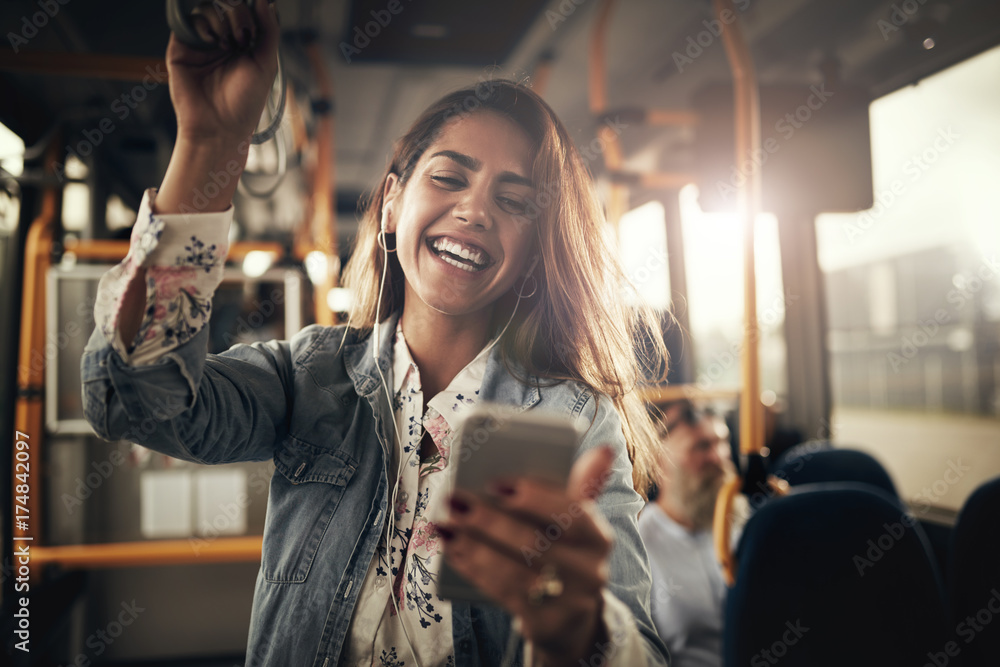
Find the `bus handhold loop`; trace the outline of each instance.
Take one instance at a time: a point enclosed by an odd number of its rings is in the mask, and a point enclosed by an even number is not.
[[[204,0],[166,0],[166,16],[169,27],[179,41],[192,48],[202,50],[210,50],[218,48],[217,44],[205,41],[194,28],[192,17],[213,4]],[[275,110],[267,127],[262,131],[254,133],[251,137],[251,144],[258,145],[264,143],[274,137],[278,130],[284,114],[287,86],[279,54],[278,61],[278,70],[276,78],[278,87],[278,99],[276,104],[269,104],[269,108],[273,106]],[[254,8],[254,0],[244,0],[251,12]]]

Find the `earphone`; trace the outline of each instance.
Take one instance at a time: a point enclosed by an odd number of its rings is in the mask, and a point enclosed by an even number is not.
[[[392,393],[378,363],[381,340],[380,335],[380,326],[381,304],[387,275],[389,250],[385,241],[386,227],[386,218],[383,214],[378,235],[381,239],[380,247],[383,251],[383,264],[372,334],[375,338],[373,346],[373,357],[376,361],[375,366],[385,391],[387,404],[392,406]],[[392,423],[393,440],[392,444],[398,459],[396,475],[387,512],[394,512],[400,481],[402,468],[404,464],[398,432],[395,411],[388,420]],[[522,278],[521,291],[515,290],[517,300],[505,325],[485,349],[488,350],[500,340],[513,319],[522,298],[523,287],[528,278],[533,278],[533,274],[541,258],[540,253],[535,253],[531,258],[529,267]],[[501,662],[505,667],[513,664],[513,656],[519,642],[519,635],[516,619],[512,617],[509,637]],[[421,667],[401,615],[395,593],[390,585],[390,597],[405,638],[407,646],[416,666]],[[391,537],[394,519],[386,515],[386,554],[389,560],[389,571],[391,575]],[[401,552],[400,568],[405,566],[404,556]],[[406,463],[420,448],[415,448],[407,459]]]
[[[381,222],[381,227],[377,236],[381,238],[381,244],[376,238],[376,242],[383,250],[383,265],[382,274],[379,287],[373,332],[375,339],[373,349],[373,358],[378,361],[380,340],[379,334],[380,326],[381,304],[387,274],[388,260],[388,250],[385,242],[386,226],[385,216],[383,215]],[[387,395],[389,393],[386,386]],[[378,368],[377,362],[375,367]],[[384,377],[383,384],[385,384]]]
[[[527,280],[528,277],[531,277],[541,257],[539,253],[535,253],[532,257],[530,266],[528,270],[525,274],[524,280]]]
[[[387,273],[388,263],[388,250],[385,242],[386,226],[386,220],[383,214],[378,235],[382,238],[381,247],[383,251],[383,268],[379,287],[373,331],[373,356],[376,368],[386,395],[387,404],[392,407],[392,395],[378,362],[381,342],[380,333],[380,325],[381,305]],[[391,543],[391,533],[395,518],[390,518],[389,514],[394,512],[403,463],[395,416],[394,411],[388,420],[391,424],[393,436],[392,442],[394,451],[398,457],[395,479],[387,510],[386,523],[386,555],[389,561],[389,574],[392,574],[391,562],[392,558]],[[390,585],[390,597],[415,666],[421,667],[403,621],[392,585]],[[400,567],[405,567],[402,553]],[[405,579],[403,584],[405,592]]]

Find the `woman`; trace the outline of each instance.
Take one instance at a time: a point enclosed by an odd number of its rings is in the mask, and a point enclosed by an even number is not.
[[[167,55],[179,136],[162,186],[145,195],[127,259],[103,278],[96,313],[98,324],[83,359],[85,412],[103,438],[131,439],[176,457],[206,463],[273,459],[275,463],[248,647],[250,665],[379,665],[496,664],[515,655],[516,628],[525,639],[525,659],[536,664],[663,664],[666,654],[649,621],[649,567],[635,528],[642,499],[632,488],[647,485],[650,424],[631,389],[639,377],[631,338],[641,327],[610,287],[624,280],[600,238],[600,211],[581,160],[552,111],[528,89],[500,81],[452,94],[427,110],[403,138],[368,206],[346,278],[358,300],[348,327],[308,327],[288,341],[235,347],[221,355],[204,355],[211,294],[221,278],[235,177],[222,186],[218,173],[238,174],[246,159],[246,145],[274,73],[278,25],[267,3],[256,3],[256,18],[242,5],[206,15],[198,30],[221,46],[216,53],[192,52],[172,38]],[[523,478],[497,480],[490,504],[473,495],[448,493],[453,432],[467,407],[486,400],[582,417],[590,424],[565,490]],[[437,577],[444,559],[496,604],[450,602],[437,596]],[[434,515],[436,504],[449,505],[447,515]]]

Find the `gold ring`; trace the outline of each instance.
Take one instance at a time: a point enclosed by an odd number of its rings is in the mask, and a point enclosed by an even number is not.
[[[528,601],[531,606],[538,606],[547,600],[560,596],[564,590],[564,585],[562,581],[558,576],[554,565],[547,564],[542,567],[539,575],[532,586],[528,589]]]

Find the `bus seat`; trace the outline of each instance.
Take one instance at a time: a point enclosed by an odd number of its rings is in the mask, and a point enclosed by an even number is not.
[[[1000,477],[981,485],[968,499],[959,514],[952,535],[951,554],[948,580],[950,611],[961,664],[969,667],[981,665],[996,665],[1000,660],[1000,518]]]
[[[872,456],[859,450],[835,448],[828,441],[817,441],[800,444],[789,450],[775,462],[770,473],[785,480],[792,486],[807,484],[831,482],[857,482],[871,485],[883,490],[893,497],[898,498],[898,493],[892,480],[885,468]]]
[[[745,526],[736,555],[738,563],[735,586],[727,593],[723,646],[724,665],[731,667],[777,664],[787,667],[925,665],[929,653],[943,651],[947,638],[946,615],[942,582],[921,528],[894,497],[866,484],[841,483],[794,486],[787,496],[773,498],[759,508]]]

